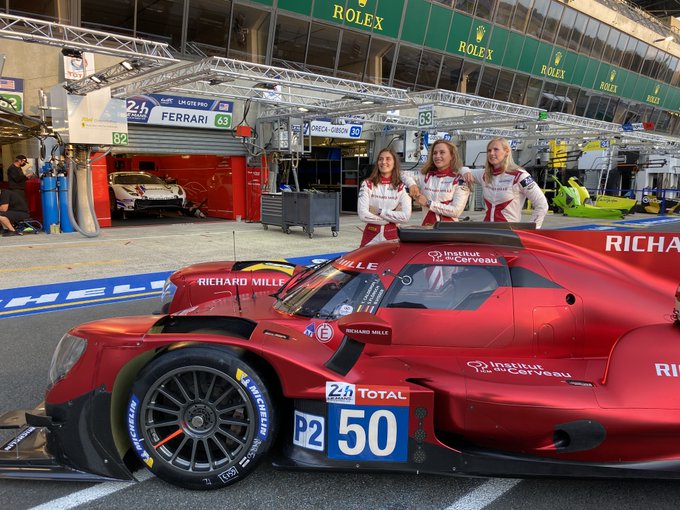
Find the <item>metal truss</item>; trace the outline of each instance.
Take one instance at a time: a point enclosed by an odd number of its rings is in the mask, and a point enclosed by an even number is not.
[[[210,57],[203,60],[163,71],[127,84],[113,91],[113,96],[122,97],[141,92],[152,92],[171,89],[199,81],[205,82],[209,85],[219,85],[236,80],[242,86],[248,84],[252,87],[279,93],[274,87],[279,86],[291,94],[296,94],[295,90],[314,91],[324,94],[312,98],[318,103],[306,102],[305,107],[315,107],[321,109],[331,109],[326,103],[331,101],[338,96],[351,96],[363,100],[403,102],[409,101],[406,91],[390,87],[325,76],[307,72],[240,61],[218,57]],[[263,117],[282,116],[282,108],[277,107],[263,113]],[[208,88],[203,93],[213,93]],[[289,104],[298,104],[295,100]],[[261,95],[252,99],[259,99]]]
[[[0,14],[0,37],[61,47],[74,48],[97,53],[133,58],[149,58],[160,61],[172,62],[177,60],[171,55],[167,44],[66,25],[29,18],[15,16],[7,14]]]
[[[462,109],[468,111],[487,112],[528,119],[538,120],[541,113],[546,113],[546,110],[512,103],[485,98],[468,94],[439,89],[425,91],[408,93],[409,97],[416,105],[424,105],[431,104],[438,106]]]
[[[325,105],[317,102],[318,98],[313,95],[288,91],[276,92],[254,88],[248,85],[239,85],[235,83],[211,83],[205,80],[191,82],[184,85],[170,87],[170,91],[207,96],[214,98],[250,100],[269,105],[280,107],[284,105],[299,114],[301,108],[326,109]],[[147,94],[155,90],[146,90]]]

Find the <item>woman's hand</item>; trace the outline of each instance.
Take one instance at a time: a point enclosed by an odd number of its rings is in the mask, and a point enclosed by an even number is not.
[[[428,202],[430,202],[425,195],[421,194],[416,198],[416,201],[422,206],[428,206]]]
[[[421,193],[418,186],[415,184],[414,184],[410,187],[409,191],[409,195],[413,198],[418,198],[421,194]]]

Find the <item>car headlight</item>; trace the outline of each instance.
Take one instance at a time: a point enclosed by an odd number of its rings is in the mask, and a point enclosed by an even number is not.
[[[167,313],[170,305],[175,295],[177,288],[175,284],[169,278],[165,281],[161,295],[161,313]]]
[[[80,358],[85,351],[87,346],[87,340],[67,333],[61,339],[54,353],[50,364],[49,375],[49,384],[53,385],[65,376]]]

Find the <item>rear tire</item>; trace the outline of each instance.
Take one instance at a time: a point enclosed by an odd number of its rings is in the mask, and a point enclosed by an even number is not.
[[[174,485],[190,489],[208,490],[221,488],[240,480],[249,474],[263,458],[272,445],[276,426],[275,410],[269,392],[256,370],[234,354],[221,349],[204,346],[175,350],[154,360],[141,371],[133,385],[128,405],[126,422],[133,449],[145,465],[160,478]]]

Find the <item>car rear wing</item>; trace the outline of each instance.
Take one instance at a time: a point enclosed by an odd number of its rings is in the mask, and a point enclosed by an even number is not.
[[[399,239],[403,242],[459,242],[481,244],[491,244],[524,248],[522,241],[514,230],[534,230],[536,227],[534,223],[526,222],[517,223],[499,222],[438,222],[432,227],[399,227]]]

